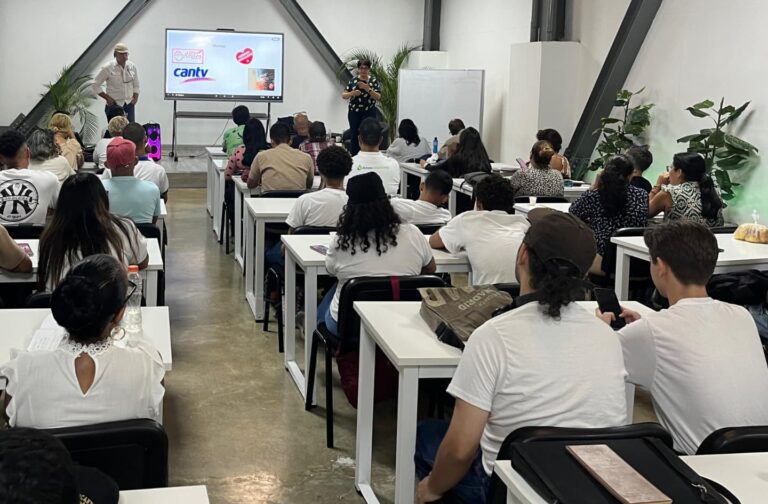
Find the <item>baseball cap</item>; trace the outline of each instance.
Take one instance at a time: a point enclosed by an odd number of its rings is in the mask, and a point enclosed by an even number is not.
[[[116,137],[107,146],[107,159],[106,164],[110,169],[122,167],[131,165],[136,157],[136,145],[131,141],[120,137]]]
[[[127,53],[130,51],[129,50],[126,44],[122,43],[117,43],[114,47],[114,52],[119,53]]]
[[[347,183],[346,192],[348,196],[348,202],[353,204],[366,203],[382,199],[386,199],[387,197],[381,178],[375,173],[370,172],[355,176],[349,179]]]
[[[523,241],[546,266],[553,260],[559,260],[569,263],[578,269],[582,277],[587,274],[595,258],[597,252],[594,234],[590,227],[578,218],[568,213],[562,212],[547,208],[538,208],[528,212],[528,219],[531,225]]]

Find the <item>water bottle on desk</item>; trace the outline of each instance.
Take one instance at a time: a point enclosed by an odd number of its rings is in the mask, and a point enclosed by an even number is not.
[[[432,153],[434,154],[438,154],[439,145],[438,138],[434,136],[432,148]]]
[[[122,324],[128,336],[141,335],[143,330],[142,321],[141,305],[142,295],[142,279],[139,273],[139,268],[135,265],[130,265],[128,271],[129,291],[130,297],[128,298]]]

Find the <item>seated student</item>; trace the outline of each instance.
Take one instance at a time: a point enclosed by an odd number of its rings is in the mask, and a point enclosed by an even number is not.
[[[138,162],[136,154],[136,146],[132,141],[122,138],[114,138],[107,148],[107,166],[111,172],[111,178],[101,180],[109,196],[109,208],[114,214],[127,217],[137,224],[155,223],[160,213],[160,191],[157,185],[145,180],[141,180],[134,176],[134,170]]]
[[[619,229],[629,227],[645,227],[647,220],[648,197],[646,192],[629,184],[634,166],[627,156],[616,156],[608,161],[596,182],[596,189],[591,189],[582,194],[569,208],[569,212],[579,218],[590,226],[595,234],[597,253],[595,263],[589,272],[602,274],[602,259],[609,244],[611,236]]]
[[[672,165],[667,172],[661,174],[650,193],[649,216],[653,217],[664,211],[664,222],[684,219],[702,223],[710,227],[722,226],[724,221],[722,213],[723,203],[716,192],[712,178],[706,172],[705,162],[702,156],[696,153],[679,153],[674,156]]]
[[[466,173],[481,172],[491,173],[491,162],[478,131],[472,127],[468,127],[461,132],[457,149],[443,162],[425,166],[428,170],[437,169],[441,169],[446,171],[454,178],[458,178],[463,177]]]
[[[38,129],[32,132],[27,141],[30,151],[30,159],[29,168],[32,170],[46,171],[54,174],[60,183],[64,181],[67,177],[75,173],[66,159],[59,152],[59,148],[54,139],[54,134],[49,130]]]
[[[27,273],[32,271],[32,262],[23,249],[13,240],[5,227],[0,224],[0,269],[11,272]]]
[[[308,154],[312,157],[315,173],[317,173],[317,158],[319,153],[323,150],[334,145],[334,141],[327,138],[326,128],[324,122],[316,121],[310,124],[308,130],[309,134],[309,138],[300,144],[299,150]]]
[[[306,141],[310,136],[309,129],[311,123],[305,112],[295,114],[293,121],[293,127],[295,134],[291,136],[290,146],[295,149],[298,149],[302,143]]]
[[[452,218],[449,211],[442,207],[447,204],[453,185],[453,180],[448,173],[442,170],[433,170],[420,185],[420,196],[418,200],[413,200],[401,198],[391,198],[390,203],[403,221],[416,225],[429,224],[445,224]]]
[[[127,118],[125,110],[122,106],[115,104],[106,106],[105,112],[108,124],[116,117],[121,116],[126,118],[126,124],[128,123]],[[103,140],[104,139],[112,138],[111,133],[108,128],[103,131],[101,136]]]
[[[0,200],[9,198],[0,205],[0,224],[7,225],[15,225],[24,224],[41,226],[45,224],[48,211],[55,207],[59,189],[59,183],[57,178],[52,172],[29,169],[30,159],[30,151],[22,134],[14,130],[8,130],[0,135],[0,166],[5,166],[0,171],[0,187],[4,187],[0,192]]]
[[[76,138],[73,128],[70,116],[64,113],[55,113],[51,118],[48,124],[48,129],[54,132],[54,137],[55,141],[61,150],[61,154],[66,158],[73,170],[78,170],[84,163],[84,157],[82,147]]]
[[[167,202],[167,193],[169,189],[169,182],[167,174],[163,167],[147,156],[147,136],[146,131],[143,126],[134,122],[125,126],[122,133],[123,138],[132,142],[136,145],[136,155],[138,158],[138,162],[134,169],[134,177],[138,179],[147,181],[156,185],[160,192],[161,198]],[[102,175],[102,179],[107,179],[112,177],[111,171],[107,168]]]
[[[386,156],[380,152],[379,148],[383,139],[383,130],[380,122],[373,118],[365,118],[360,125],[358,141],[360,146],[360,152],[353,157],[353,166],[352,171],[345,182],[346,185],[352,177],[367,173],[375,173],[380,177],[388,195],[395,195],[399,192],[400,178],[400,167],[397,161]]]
[[[120,325],[128,293],[136,286],[129,285],[125,267],[111,255],[98,254],[86,258],[73,267],[54,291],[51,298],[51,312],[57,323],[67,332],[58,349],[22,352],[14,359],[0,366],[0,375],[7,379],[6,396],[6,414],[12,427],[31,427],[43,429],[79,426],[121,420],[147,418],[159,421],[164,391],[163,385],[164,367],[158,351],[144,338],[131,338],[122,342]]]
[[[292,190],[311,189],[314,181],[314,170],[311,156],[289,146],[290,134],[288,126],[279,122],[270,127],[270,137],[273,148],[259,152],[252,162],[247,182],[249,188],[261,187],[262,191],[277,190]]]
[[[558,131],[551,129],[547,129],[539,130],[536,136],[537,140],[549,142],[554,151],[554,154],[550,160],[549,167],[554,169],[561,173],[563,178],[570,178],[571,174],[571,168],[568,159],[564,156],[559,154],[562,147],[562,138]]]
[[[266,139],[266,132],[261,121],[255,118],[251,118],[245,125],[243,132],[243,145],[239,146],[232,154],[229,159],[225,171],[225,180],[229,181],[233,176],[240,177],[243,182],[247,182],[251,164],[258,153],[269,148]]]
[[[457,215],[443,227],[430,237],[429,243],[433,249],[445,249],[452,253],[466,252],[472,268],[472,278],[475,285],[509,282],[517,282],[514,265],[507,255],[499,252],[502,250],[517,251],[529,226],[528,219],[518,215],[512,215],[514,203],[512,188],[507,180],[497,174],[492,174],[479,182],[474,190],[476,209]]]
[[[450,121],[448,125],[449,131],[451,135],[440,148],[438,152],[438,159],[441,160],[447,159],[449,155],[448,151],[451,146],[458,146],[460,133],[465,129],[465,125],[461,119],[455,118]]]
[[[122,262],[125,266],[138,265],[140,269],[145,269],[148,263],[147,241],[131,220],[113,215],[109,210],[109,201],[102,183],[94,174],[80,173],[67,179],[62,186],[58,204],[50,223],[44,230],[40,238],[39,246],[38,281],[41,287],[53,290],[71,267],[85,257],[96,254],[110,254]]]
[[[619,426],[628,423],[624,380],[626,375],[619,341],[611,327],[595,323],[594,314],[573,303],[583,291],[583,280],[596,254],[592,232],[583,222],[571,215],[546,209],[536,209],[528,214],[531,225],[514,261],[521,287],[514,309],[493,318],[475,330],[468,342],[447,392],[457,399],[450,425],[443,421],[426,421],[418,427],[415,459],[417,476],[422,478],[417,490],[417,503],[431,502],[447,494],[467,502],[486,502],[490,478],[500,446],[508,434],[523,426],[546,426],[592,428]],[[514,250],[497,247],[497,253],[512,261]]]
[[[94,148],[93,155],[93,159],[99,170],[104,170],[106,167],[106,151],[107,147],[113,138],[122,137],[123,135],[123,130],[129,123],[128,119],[123,115],[118,115],[111,119],[108,124],[107,131],[108,135],[98,141]],[[117,107],[122,111],[123,111],[122,107]]]
[[[236,126],[225,131],[223,137],[222,150],[226,153],[227,157],[231,157],[232,153],[243,144],[243,138],[244,126],[251,118],[249,108],[243,105],[238,105],[232,111],[232,119]]]
[[[706,437],[719,428],[737,426],[768,425],[768,369],[755,323],[746,308],[714,300],[707,295],[706,285],[714,270],[718,255],[718,243],[711,231],[702,224],[682,220],[654,227],[646,231],[644,238],[651,258],[651,275],[658,291],[669,300],[670,308],[642,316],[625,308],[621,315],[629,323],[618,331],[629,381],[650,391],[659,421],[672,434],[675,449],[691,456]],[[612,314],[602,315],[609,322]]]
[[[426,138],[419,136],[418,128],[411,119],[403,119],[398,126],[398,138],[395,139],[386,151],[386,156],[394,159],[401,163],[410,161],[414,159],[421,159],[430,155],[432,151],[431,145]]]
[[[510,179],[515,192],[514,196],[541,196],[562,197],[564,193],[563,177],[560,172],[550,167],[549,164],[555,152],[551,144],[545,141],[537,141],[532,148],[529,166],[514,173]]]
[[[318,322],[324,322],[331,333],[338,335],[337,325],[340,293],[345,283],[350,279],[363,276],[407,276],[433,273],[436,268],[432,253],[421,231],[412,224],[402,223],[390,204],[380,177],[375,173],[370,172],[348,179],[346,191],[349,200],[339,220],[338,233],[333,239],[328,249],[325,261],[327,272],[338,279],[337,286],[328,292],[318,307]]]
[[[643,190],[647,193],[650,193],[652,189],[651,183],[643,177],[643,173],[650,167],[653,162],[653,157],[647,146],[634,146],[627,150],[626,155],[633,163],[634,169],[630,183],[630,184]]]

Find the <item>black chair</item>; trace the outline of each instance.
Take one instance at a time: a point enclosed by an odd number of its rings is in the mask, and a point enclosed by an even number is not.
[[[165,262],[165,248],[161,239],[161,232],[157,225],[148,223],[144,223],[140,224],[136,224],[138,230],[145,238],[158,240],[161,252],[161,256]],[[157,298],[158,306],[164,306],[165,304],[164,296],[165,288],[165,271],[158,271],[158,287]]]
[[[591,429],[587,428],[543,427],[530,426],[517,429],[507,436],[500,447],[497,460],[510,460],[512,452],[512,443],[531,443],[541,441],[558,441],[591,442],[598,443],[612,440],[642,438],[656,438],[672,449],[673,441],[670,433],[657,423],[648,422],[623,426]],[[491,477],[491,483],[489,496],[486,502],[490,504],[503,504],[507,502],[506,487],[495,473]]]
[[[44,226],[22,225],[8,225],[6,228],[10,236],[15,240],[32,239],[39,239],[44,229]]]
[[[768,426],[747,426],[743,427],[729,427],[716,430],[703,440],[696,453],[698,455],[715,454],[738,453],[768,452]]]
[[[589,280],[596,285],[607,288],[613,288],[615,281],[616,259],[616,245],[608,240],[602,260],[601,268],[605,275],[599,275],[589,274]],[[648,293],[653,291],[653,285],[650,274],[650,263],[638,259],[630,258],[630,292],[639,292]],[[618,229],[611,237],[632,237],[643,236],[648,228],[644,227],[632,227]],[[648,297],[644,295],[635,297],[642,299]]]
[[[542,196],[536,196],[537,200],[537,203],[568,203],[568,200],[564,197]],[[516,196],[514,199],[515,203],[529,203],[529,196]]]
[[[61,440],[69,451],[74,461],[81,465],[97,468],[115,480],[121,490],[167,487],[168,481],[168,439],[163,426],[151,419],[135,419],[91,425],[46,430],[46,432]]]
[[[268,332],[270,317],[269,318],[270,306],[275,309],[276,315],[276,321],[278,325],[278,347],[279,353],[284,353],[284,328],[282,314],[282,296],[284,292],[284,270],[272,267],[269,267],[265,273],[265,285],[263,331]],[[336,227],[325,227],[303,226],[294,230],[293,234],[304,235],[326,235],[336,230]],[[272,292],[277,292],[275,299],[270,299],[269,294]]]
[[[29,296],[29,297],[26,301],[25,308],[51,308],[51,292],[36,292]]]
[[[312,336],[310,358],[307,376],[307,393],[305,407],[306,411],[312,409],[312,394],[314,390],[318,347],[322,340],[325,350],[325,384],[326,406],[326,427],[327,447],[333,448],[333,356],[337,351],[344,352],[356,351],[359,346],[360,324],[359,317],[353,307],[354,301],[393,301],[393,297],[391,277],[359,277],[350,280],[343,285],[340,295],[338,317],[338,337],[329,332],[324,323],[320,323]],[[417,289],[424,287],[444,287],[445,283],[439,277],[426,275],[399,277],[400,285],[400,301],[420,301],[421,297]]]
[[[427,235],[431,235],[438,231],[438,230],[444,226],[444,224],[420,224],[416,226],[423,234]]]
[[[738,226],[734,224],[726,224],[726,225],[714,227],[710,228],[713,234],[731,234],[735,232]]]

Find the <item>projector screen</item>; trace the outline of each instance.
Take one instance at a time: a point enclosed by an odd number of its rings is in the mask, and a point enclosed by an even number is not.
[[[283,67],[284,35],[280,33],[255,33],[243,32],[166,29],[165,74],[165,100],[218,100],[283,102]]]

